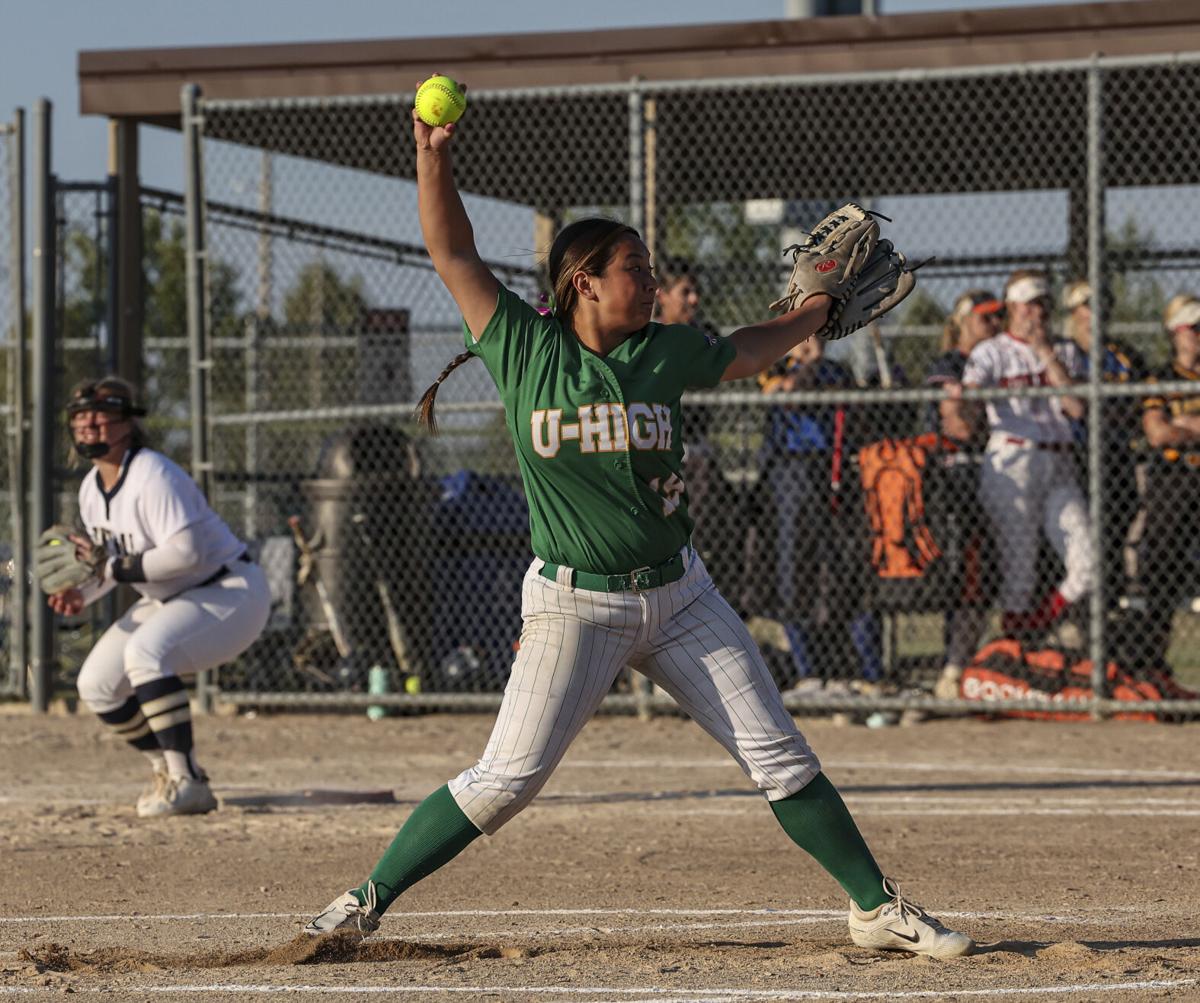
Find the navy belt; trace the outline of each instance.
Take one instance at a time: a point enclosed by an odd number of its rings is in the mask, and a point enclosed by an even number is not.
[[[216,583],[232,572],[228,565],[222,565],[213,575],[189,588],[204,587]],[[248,555],[248,551],[243,551],[235,560],[241,563],[252,563]]]
[[[214,584],[230,574],[231,570],[228,565],[222,565],[219,569],[206,579],[160,600],[164,604],[193,589],[208,586]],[[241,563],[253,563],[249,557],[247,551],[243,551],[235,560]]]
[[[570,586],[587,590],[614,593],[628,591],[639,592],[669,584],[682,578],[686,570],[685,556],[691,556],[690,546],[684,553],[678,553],[655,567],[645,566],[623,574],[608,575],[598,574],[568,568]],[[557,582],[559,569],[564,566],[546,562],[538,572],[543,578]]]

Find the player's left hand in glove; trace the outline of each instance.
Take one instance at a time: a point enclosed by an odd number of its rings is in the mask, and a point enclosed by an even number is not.
[[[106,548],[89,540],[83,535],[64,525],[56,524],[43,532],[39,538],[34,555],[35,570],[41,589],[49,595],[55,595],[69,589],[76,588],[91,580],[101,577],[108,555]]]
[[[881,316],[900,302],[915,286],[915,280],[904,256],[895,250],[890,241],[881,239],[877,218],[887,218],[849,202],[820,221],[804,243],[791,246],[784,251],[793,255],[793,270],[783,296],[769,307],[786,312],[795,309],[811,296],[822,292],[833,299],[827,322],[819,332],[820,336],[831,340],[844,337]]]

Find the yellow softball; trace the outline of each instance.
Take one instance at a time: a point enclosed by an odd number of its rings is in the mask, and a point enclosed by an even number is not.
[[[452,79],[446,76],[439,75],[431,77],[422,83],[416,93],[415,106],[419,117],[428,125],[432,127],[443,126],[457,121],[466,109],[466,97],[462,88]]]

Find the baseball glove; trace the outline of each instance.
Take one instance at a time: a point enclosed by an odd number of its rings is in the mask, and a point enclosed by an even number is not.
[[[80,586],[90,580],[100,576],[108,555],[106,549],[100,544],[91,543],[86,547],[80,547],[69,537],[73,534],[80,535],[80,531],[64,525],[57,524],[42,532],[34,553],[35,570],[40,586],[45,593],[52,595]]]
[[[916,281],[914,273],[925,261],[911,267],[903,254],[895,250],[891,242],[885,239],[877,243],[868,261],[858,275],[855,285],[846,298],[835,302],[819,335],[828,340],[840,339],[862,328],[895,307],[915,288]]]
[[[834,299],[828,320],[818,335],[831,340],[844,337],[871,322],[898,304],[916,285],[903,254],[896,252],[890,241],[880,240],[878,219],[888,218],[849,202],[820,221],[804,243],[791,246],[783,251],[793,255],[793,269],[783,296],[770,305],[770,309],[785,312],[795,309],[812,295],[823,292]]]

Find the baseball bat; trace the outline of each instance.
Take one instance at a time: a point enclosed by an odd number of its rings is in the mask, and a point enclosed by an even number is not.
[[[831,511],[835,514],[839,511],[844,451],[844,436],[846,412],[844,407],[838,407],[834,415],[833,444],[831,463]]]
[[[879,374],[881,388],[891,389],[893,385],[892,375],[882,340],[882,336],[876,324],[869,324],[869,329]]]
[[[349,658],[352,651],[343,630],[339,619],[317,565],[312,541],[306,539],[300,525],[300,516],[294,515],[287,520],[302,556],[309,564],[313,572],[312,579],[338,653],[343,658]]]
[[[366,527],[366,516],[362,513],[354,513],[352,520],[358,528],[363,545],[367,548],[374,570],[376,587],[384,611],[389,642],[398,668],[405,676],[413,675],[410,656],[403,626],[392,598],[390,585],[379,569],[379,563],[372,539]]]

